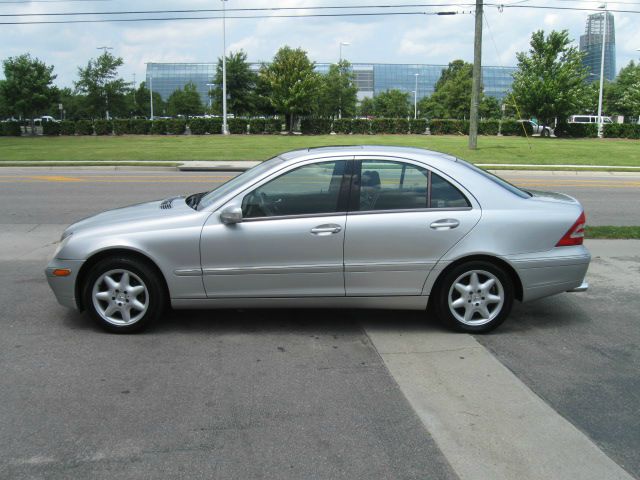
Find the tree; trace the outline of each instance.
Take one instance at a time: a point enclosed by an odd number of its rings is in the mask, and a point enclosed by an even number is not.
[[[258,75],[251,69],[250,65],[247,61],[247,55],[242,49],[238,52],[231,52],[226,58],[227,93],[228,99],[227,104],[228,110],[236,115],[248,115],[256,112],[256,86]],[[223,82],[222,67],[222,59],[220,58],[217,65],[216,74],[213,82],[216,86],[212,93],[215,107],[218,112],[222,113],[222,86]]]
[[[146,82],[143,81],[139,84],[138,88],[130,91],[127,95],[127,103],[130,116],[151,118],[150,103],[151,102],[149,89],[146,86]],[[154,115],[161,115],[167,109],[161,95],[157,92],[153,92]]]
[[[529,52],[517,52],[518,68],[514,75],[514,81],[512,85],[512,99],[518,106],[523,116],[535,116],[544,124],[553,124],[555,117],[563,121],[569,116],[578,112],[583,108],[587,94],[587,86],[585,82],[588,73],[582,63],[583,54],[571,44],[567,31],[552,31],[546,38],[543,30],[532,33]]]
[[[109,117],[109,111],[126,112],[126,95],[129,90],[129,83],[118,77],[118,68],[123,65],[123,59],[112,55],[107,50],[96,59],[90,59],[85,68],[78,67],[79,81],[74,84],[77,92],[86,96],[87,109],[94,116],[102,116]]]
[[[369,97],[364,97],[361,101],[357,108],[357,112],[358,116],[365,117],[370,117],[375,115],[375,106],[374,99]]]
[[[501,106],[499,101],[494,97],[483,95],[479,107],[479,113],[481,118],[488,119],[497,119],[501,117]]]
[[[321,76],[321,80],[320,91],[318,101],[318,112],[321,116],[328,117],[335,117],[340,116],[351,117],[355,116],[357,99],[357,88],[355,85],[355,75],[351,68],[351,64],[346,60],[342,60],[337,64],[330,65],[329,70],[326,74]]]
[[[621,69],[615,81],[607,84],[605,91],[605,98],[607,107],[606,111],[611,114],[623,115],[629,117],[635,117],[640,115],[640,105],[639,101],[640,95],[640,63],[636,64],[632,59],[628,65]]]
[[[203,113],[204,109],[200,95],[195,84],[189,81],[182,90],[178,89],[173,92],[168,99],[167,104],[167,108],[169,115],[174,116],[178,115],[191,116]]]
[[[32,58],[28,53],[19,56],[6,59],[3,63],[5,80],[0,83],[0,95],[3,99],[8,115],[20,115],[24,118],[30,118],[33,133],[33,118],[46,111],[49,107],[58,97],[58,89],[52,84],[56,77],[53,73],[54,67],[48,65],[36,58]]]
[[[320,86],[320,79],[314,68],[314,63],[309,60],[305,51],[299,48],[295,49],[285,46],[277,52],[271,64],[262,67],[260,74],[268,90],[268,97],[271,104],[277,112],[284,115],[290,130],[292,132],[296,115],[309,113],[313,111]]]
[[[392,89],[385,92],[380,93],[374,97],[374,110],[376,116],[390,118],[404,118],[408,117],[410,108],[409,94],[396,89]]]

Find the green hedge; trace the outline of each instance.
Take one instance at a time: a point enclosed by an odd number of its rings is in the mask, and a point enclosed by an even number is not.
[[[270,134],[281,134],[283,127],[283,120],[276,118],[266,119],[265,128],[265,133]]]
[[[483,135],[492,135],[494,136],[498,134],[499,126],[499,120],[484,120],[479,122],[478,129],[478,134]]]
[[[310,118],[304,118],[301,120],[300,129],[303,134],[319,135],[331,133],[332,123],[331,119],[308,117]]]
[[[117,135],[131,134],[131,120],[127,119],[117,119],[113,121],[113,134]]]
[[[424,134],[426,131],[427,125],[427,121],[424,119],[411,119],[409,122],[410,130],[411,134]]]
[[[244,118],[228,118],[228,125],[229,133],[234,134],[247,134],[247,129],[248,119]]]
[[[111,135],[113,132],[113,122],[106,120],[96,120],[93,124],[96,135],[100,136]]]
[[[576,124],[560,123],[555,129],[555,135],[559,137],[584,138],[597,138],[597,124]]]
[[[611,138],[621,138],[636,139],[640,139],[640,124],[626,124],[608,124],[604,125],[604,137]]]
[[[469,129],[469,122],[465,120],[445,119],[434,119],[429,122],[430,132],[434,135],[468,135]]]
[[[80,120],[75,123],[75,131],[77,135],[93,135],[94,131],[93,123],[91,121],[87,120]]]
[[[352,123],[352,127],[351,129],[353,134],[370,134],[370,121],[367,119],[360,119],[356,118],[358,119],[353,119]]]
[[[189,127],[192,135],[216,134],[221,134],[222,126],[222,118],[191,118],[189,121]]]
[[[151,126],[150,133],[154,135],[165,135],[167,132],[167,121],[164,119],[158,119],[160,120],[155,120],[153,121]]]
[[[337,134],[350,134],[352,130],[352,125],[353,121],[349,118],[342,118],[338,119],[335,119],[333,123],[333,131]]]
[[[48,136],[59,136],[60,134],[60,124],[56,122],[43,122],[42,126],[43,130],[43,135]]]
[[[130,133],[137,135],[146,135],[150,133],[152,124],[152,120],[140,119],[134,119],[130,121]]]
[[[262,118],[256,118],[248,120],[249,128],[249,134],[264,134],[266,125],[266,119]]]
[[[60,123],[60,133],[61,135],[70,136],[75,135],[76,129],[76,127],[75,122],[65,120]]]
[[[393,132],[390,133],[401,134],[408,134],[410,131],[410,121],[407,119],[403,118],[394,119]]]
[[[186,131],[187,123],[185,119],[176,118],[178,119],[170,119],[166,120],[166,133],[172,135],[183,135]]]
[[[8,122],[4,122],[0,123],[0,136],[21,136],[22,132],[20,122],[14,121],[10,121]]]

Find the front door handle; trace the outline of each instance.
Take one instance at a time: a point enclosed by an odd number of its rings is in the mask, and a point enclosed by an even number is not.
[[[431,223],[430,228],[436,230],[444,230],[453,229],[459,226],[460,222],[455,219],[442,219]]]
[[[334,224],[327,224],[323,225],[320,225],[312,229],[311,228],[311,233],[317,235],[324,236],[333,234],[338,233],[342,230],[341,226]]]

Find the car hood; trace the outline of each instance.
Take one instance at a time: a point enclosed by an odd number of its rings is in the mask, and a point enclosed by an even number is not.
[[[85,218],[69,226],[65,231],[63,236],[92,229],[100,228],[99,229],[123,225],[139,224],[148,221],[156,221],[164,218],[176,216],[195,211],[185,204],[184,197],[173,197],[168,199],[143,203],[107,211]]]

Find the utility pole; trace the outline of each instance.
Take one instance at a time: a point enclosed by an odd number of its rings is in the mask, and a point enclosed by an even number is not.
[[[227,118],[227,90],[226,67],[226,0],[222,0],[223,10],[223,55],[222,59],[223,81],[223,116],[222,135],[229,135],[228,125]]]
[[[109,107],[108,92],[105,83],[104,87],[104,91],[106,104],[106,120],[110,119],[109,111]],[[101,47],[97,47],[98,50],[103,50],[103,55],[106,55],[108,50],[112,50],[114,49],[112,47],[104,46]]]
[[[481,68],[482,42],[483,0],[476,0],[475,23],[474,56],[472,90],[472,95],[470,109],[469,144],[469,149],[473,150],[477,149],[477,139],[479,115],[480,90],[481,86]]]

